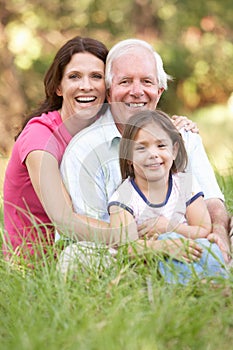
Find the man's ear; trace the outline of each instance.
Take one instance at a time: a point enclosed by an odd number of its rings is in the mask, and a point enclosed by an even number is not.
[[[59,86],[61,85],[59,85],[56,90],[56,94],[59,96],[63,96],[61,87]]]
[[[111,103],[110,96],[110,89],[109,87],[106,91],[106,98],[109,104]]]
[[[164,88],[159,88],[158,90],[158,94],[157,105],[161,97],[163,92],[164,92]]]

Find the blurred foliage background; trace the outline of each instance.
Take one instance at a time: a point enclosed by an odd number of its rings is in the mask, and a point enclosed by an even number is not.
[[[186,115],[198,121],[208,149],[215,155],[215,148],[221,151],[218,157],[222,159],[232,155],[231,141],[233,130],[233,70],[232,66],[233,58],[233,4],[232,0],[195,0],[123,0],[114,1],[98,0],[30,0],[0,0],[0,152],[1,156],[9,156],[14,137],[21,125],[25,114],[35,107],[43,97],[43,77],[57,50],[67,40],[76,35],[89,36],[103,41],[108,48],[120,40],[132,37],[140,38],[150,42],[163,58],[165,70],[175,78],[169,85],[168,91],[164,93],[159,106],[168,113]],[[219,133],[221,129],[224,133],[220,138]],[[228,160],[221,167],[226,168]],[[225,142],[225,148],[221,148]]]

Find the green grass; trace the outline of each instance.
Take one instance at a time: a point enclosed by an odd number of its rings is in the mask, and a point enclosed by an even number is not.
[[[77,271],[75,278],[69,278],[65,280],[57,273],[55,264],[52,259],[47,260],[43,266],[36,266],[34,270],[7,265],[0,257],[0,349],[8,350],[58,350],[113,350],[117,349],[136,350],[187,350],[191,349],[202,350],[231,349],[233,341],[233,275],[226,281],[221,281],[216,289],[212,284],[194,280],[188,286],[168,285],[158,278],[155,264],[151,258],[146,266],[139,258],[134,265],[130,265],[122,254],[115,266],[110,269],[105,269],[101,275]],[[225,194],[229,211],[233,213],[233,176],[223,177],[219,175],[218,179]],[[3,232],[2,223],[0,228]]]

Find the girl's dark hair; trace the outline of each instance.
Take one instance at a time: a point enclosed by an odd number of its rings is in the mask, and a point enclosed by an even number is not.
[[[45,96],[45,100],[39,105],[40,106],[27,116],[22,128],[23,129],[29,120],[34,117],[39,116],[43,113],[47,113],[50,111],[58,110],[62,107],[63,97],[57,95],[56,91],[62,79],[65,68],[71,59],[74,54],[79,53],[87,52],[92,54],[104,62],[105,65],[108,52],[108,50],[104,44],[97,40],[90,38],[76,36],[70,40],[65,43],[58,51],[53,61],[44,78]],[[104,102],[104,106],[106,105]]]
[[[120,167],[121,171],[122,179],[126,179],[129,175],[131,178],[135,178],[133,166],[130,163],[132,160],[133,147],[134,141],[139,130],[143,128],[150,123],[154,123],[159,126],[168,134],[172,141],[173,146],[176,142],[178,146],[178,150],[176,158],[173,162],[171,170],[172,173],[180,172],[184,171],[187,165],[188,159],[187,154],[181,134],[179,132],[172,122],[169,116],[163,112],[158,110],[154,111],[148,111],[150,110],[137,113],[130,118],[125,126],[124,130],[120,144],[119,154],[120,160]]]

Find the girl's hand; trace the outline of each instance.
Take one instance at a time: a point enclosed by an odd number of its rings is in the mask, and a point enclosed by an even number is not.
[[[185,116],[181,116],[173,115],[171,118],[173,122],[173,123],[179,131],[183,126],[186,131],[190,131],[194,133],[199,133],[199,130],[196,123],[191,120],[190,120]]]
[[[158,236],[159,234],[166,233],[168,229],[169,222],[168,218],[167,220],[164,216],[160,216],[158,217],[145,220],[142,224],[138,225],[138,231],[139,237],[144,237],[146,234],[146,236],[148,239],[152,238],[156,235]]]

